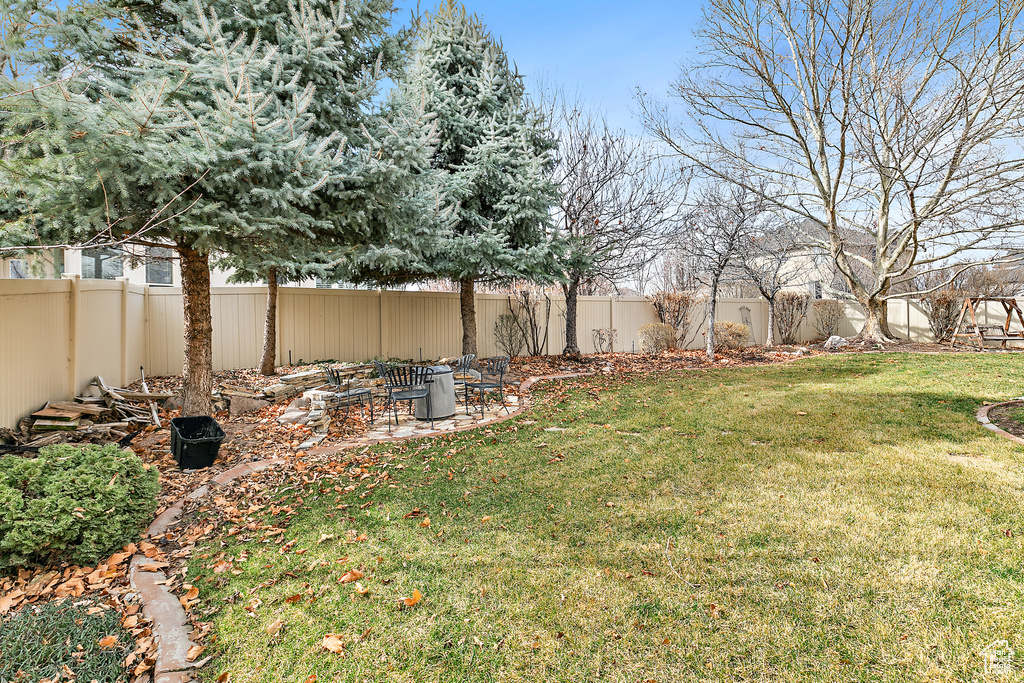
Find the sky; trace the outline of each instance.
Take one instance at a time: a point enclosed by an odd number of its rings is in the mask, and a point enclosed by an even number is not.
[[[641,124],[631,111],[636,109],[634,98],[637,87],[653,96],[665,99],[670,82],[677,76],[682,61],[693,56],[695,45],[693,31],[700,16],[701,3],[697,0],[655,0],[634,4],[601,0],[463,0],[467,10],[478,15],[493,34],[501,39],[507,53],[526,80],[527,88],[531,90],[538,80],[561,85],[570,93],[576,92],[591,105],[606,112],[612,126],[636,134],[643,132]],[[434,0],[421,0],[420,9],[433,9]]]

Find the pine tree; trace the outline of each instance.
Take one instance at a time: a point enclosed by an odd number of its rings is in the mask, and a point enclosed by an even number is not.
[[[430,232],[432,221],[414,219],[423,202],[417,180],[429,170],[429,129],[422,124],[407,126],[418,133],[416,140],[393,140],[394,128],[382,123],[372,107],[382,76],[400,65],[403,38],[388,31],[393,0],[265,0],[250,5],[167,1],[159,4],[160,23],[131,26],[108,5],[91,5],[68,12],[35,13],[24,18],[46,28],[23,55],[37,65],[36,81],[75,71],[77,64],[87,64],[78,77],[15,98],[20,117],[42,124],[30,138],[19,142],[21,163],[11,163],[7,170],[32,197],[31,221],[37,230],[83,242],[101,235],[138,242],[173,242],[181,262],[186,328],[183,414],[208,414],[212,384],[212,328],[209,292],[209,255],[221,251],[254,268],[296,267],[298,256],[313,252],[320,261],[341,261],[369,251],[365,245],[387,241],[392,231]],[[117,24],[84,21],[87,12],[106,12]],[[386,268],[384,259],[363,255],[363,264]],[[5,91],[16,91],[19,84],[4,84]]]
[[[397,89],[396,99],[404,103],[421,102],[426,113],[436,117],[437,144],[431,164],[443,174],[445,193],[455,208],[450,229],[444,232],[428,266],[430,275],[459,281],[463,335],[463,353],[476,353],[476,326],[474,288],[477,281],[546,280],[557,279],[560,242],[554,237],[550,213],[558,191],[551,179],[550,151],[554,145],[539,117],[525,97],[521,78],[510,66],[502,46],[479,20],[454,0],[447,0],[433,13],[422,17],[414,44],[411,63]]]

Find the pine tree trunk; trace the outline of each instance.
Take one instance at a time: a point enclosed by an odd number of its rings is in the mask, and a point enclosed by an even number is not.
[[[183,373],[182,416],[210,416],[213,410],[211,394],[213,386],[212,353],[212,327],[210,274],[208,254],[197,250],[185,243],[177,243],[180,264],[184,310],[184,339],[185,347]]]
[[[774,347],[775,343],[775,297],[767,298],[768,310],[768,318],[767,322],[768,328],[765,346],[768,347]]]
[[[565,313],[566,322],[565,331],[565,338],[566,342],[562,354],[569,357],[577,357],[582,354],[578,344],[578,295],[580,282],[578,278],[571,278],[564,287],[566,308]]]
[[[271,268],[267,273],[268,294],[265,324],[263,352],[261,363],[261,375],[270,376],[276,375],[276,352],[278,287],[277,272],[276,268]]]
[[[463,330],[462,354],[477,354],[477,341],[476,318],[474,285],[476,280],[472,277],[468,277],[460,280],[460,300],[461,318]]]

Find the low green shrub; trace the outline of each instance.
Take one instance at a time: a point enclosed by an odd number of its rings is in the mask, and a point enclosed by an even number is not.
[[[130,679],[123,662],[135,647],[134,637],[120,625],[120,616],[116,610],[102,610],[89,614],[95,604],[67,601],[43,603],[39,606],[27,606],[7,617],[0,625],[0,681],[17,681],[64,680],[68,670],[76,676],[67,680],[116,682]]]
[[[157,469],[146,466],[137,455],[113,445],[78,447],[55,445],[42,448],[36,458],[8,456],[0,458],[0,568],[65,561],[86,565],[95,563],[138,537],[139,532],[152,518],[157,506],[156,495],[159,489]]]
[[[641,351],[646,354],[658,354],[675,347],[677,332],[672,326],[664,323],[650,323],[640,327],[638,331],[638,340]]]
[[[714,350],[717,352],[724,350],[731,350],[743,348],[751,337],[750,327],[744,324],[730,321],[717,321],[714,325]]]

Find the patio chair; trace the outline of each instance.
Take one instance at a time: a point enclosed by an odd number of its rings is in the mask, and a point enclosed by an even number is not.
[[[454,384],[456,388],[456,397],[458,387],[464,385],[466,381],[464,378],[460,380],[460,375],[464,376],[468,374],[471,368],[471,364],[476,358],[475,354],[466,354],[459,358],[453,365]]]
[[[387,369],[385,375],[385,388],[388,392],[388,412],[389,420],[388,427],[390,433],[392,412],[397,426],[398,422],[398,415],[397,404],[402,401],[408,401],[410,413],[412,413],[413,401],[425,397],[427,401],[427,410],[432,428],[434,423],[429,389],[429,384],[433,383],[433,372],[430,367],[416,366],[398,366]]]
[[[326,368],[328,382],[335,390],[335,397],[346,401],[345,419],[348,419],[353,401],[358,402],[362,410],[365,401],[369,403],[370,425],[374,423],[374,409],[372,393],[372,389],[367,387],[358,387],[354,389],[351,386],[351,379],[343,380],[338,369],[332,368]],[[346,387],[342,390],[343,382]]]
[[[511,358],[507,356],[501,356],[481,361],[480,366],[481,377],[479,381],[464,381],[465,400],[467,415],[469,415],[469,391],[479,392],[481,404],[481,417],[484,413],[486,404],[486,391],[491,390],[497,390],[499,394],[499,399],[506,413],[510,413],[505,402],[503,390],[504,382],[504,376]]]

